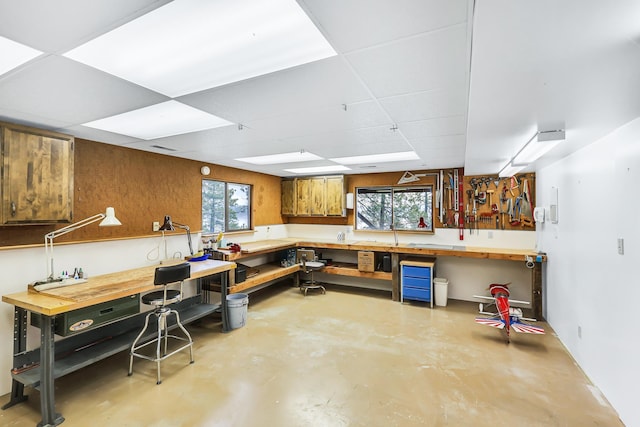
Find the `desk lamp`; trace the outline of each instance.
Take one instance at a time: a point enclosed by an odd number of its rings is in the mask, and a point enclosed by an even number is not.
[[[190,253],[192,255],[194,255],[190,230],[189,226],[175,222],[172,222],[170,215],[165,215],[163,225],[158,229],[161,231],[174,231],[176,227],[186,230],[186,231]]]
[[[107,207],[105,213],[100,213],[46,234],[44,237],[45,243],[45,251],[47,258],[47,277],[46,281],[50,282],[54,281],[54,276],[53,243],[53,239],[98,221],[98,220],[102,220],[98,226],[118,226],[122,224],[115,216],[115,212],[113,207]]]

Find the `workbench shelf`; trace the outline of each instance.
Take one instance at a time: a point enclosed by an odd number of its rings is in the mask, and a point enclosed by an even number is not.
[[[142,328],[147,311],[123,320],[108,324],[87,332],[73,336],[61,341],[56,342],[56,359],[53,371],[54,378],[59,378],[118,353],[129,349],[133,341]],[[220,309],[220,304],[193,304],[185,300],[189,306],[185,308],[179,308],[181,323],[186,324],[211,314]],[[40,384],[40,368],[38,364],[39,348],[29,352],[32,358],[33,367],[17,373],[12,373],[12,378],[26,386],[38,388]],[[152,329],[142,340],[145,341],[154,338],[158,333]],[[173,318],[170,319],[169,330],[177,327]],[[120,331],[126,331],[115,335]],[[113,337],[109,334],[113,332]]]
[[[288,267],[283,267],[278,263],[270,263],[266,264],[262,264],[254,267],[249,267],[247,274],[248,276],[246,280],[240,283],[234,284],[229,287],[229,294],[252,290],[258,290],[252,288],[257,288],[261,286],[271,284],[277,280],[282,279],[295,274],[300,270],[300,266],[296,264]],[[251,271],[259,271],[256,275],[251,276]]]
[[[365,272],[358,270],[358,264],[344,263],[333,263],[330,265],[326,265],[320,272],[328,274],[331,274],[347,276],[391,281],[393,276],[391,272],[376,271],[372,272]]]

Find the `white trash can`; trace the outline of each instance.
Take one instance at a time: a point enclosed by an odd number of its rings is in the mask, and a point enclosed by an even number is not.
[[[236,329],[245,326],[247,317],[248,305],[248,295],[243,293],[227,294],[227,305],[229,321],[229,329]]]
[[[448,298],[448,280],[445,278],[434,278],[435,298],[435,302],[436,306],[446,306]]]

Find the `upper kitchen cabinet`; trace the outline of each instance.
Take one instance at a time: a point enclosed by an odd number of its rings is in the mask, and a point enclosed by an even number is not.
[[[0,122],[0,142],[2,166],[2,205],[0,225],[13,225],[67,222],[72,221],[73,203],[74,152],[74,137],[68,135],[17,125]]]
[[[338,176],[328,176],[306,177],[290,179],[283,179],[282,184],[282,215],[297,216],[345,216],[345,193],[344,176],[340,175]]]

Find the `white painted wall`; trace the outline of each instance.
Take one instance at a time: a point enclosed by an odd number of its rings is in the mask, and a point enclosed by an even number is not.
[[[58,274],[62,269],[71,270],[75,267],[82,267],[88,276],[102,274],[156,264],[166,257],[183,256],[189,253],[185,235],[169,235],[164,241],[160,235],[158,237],[77,244],[56,244],[54,248],[55,269]],[[514,298],[530,300],[530,272],[520,263],[504,261],[476,260],[442,257],[437,265],[437,274],[450,280],[449,295],[453,299],[472,300],[472,294],[484,293],[488,283],[513,281]],[[244,242],[292,237],[336,242],[338,232],[348,232],[346,236],[348,240],[375,240],[393,243],[393,235],[389,233],[375,233],[353,232],[352,227],[340,226],[288,224],[256,227],[255,232],[226,235],[227,240],[240,243]],[[0,250],[0,270],[3,274],[0,284],[0,294],[4,295],[25,290],[28,283],[43,279],[46,274],[46,261],[43,247]],[[485,230],[471,237],[466,232],[464,241],[460,242],[457,230],[437,230],[435,235],[399,233],[399,242],[404,243],[415,242],[448,245],[468,245],[473,246],[534,249],[535,244],[535,232],[493,230],[492,239]],[[10,392],[11,380],[9,372],[12,367],[13,307],[3,302],[0,306],[0,341],[3,345],[0,354],[0,396]],[[29,349],[39,345],[37,332],[29,335]],[[200,235],[194,232],[193,239],[194,251],[202,246]]]
[[[580,366],[616,409],[626,426],[640,425],[640,408],[637,404],[637,397],[640,393],[640,341],[637,330],[637,313],[640,296],[637,267],[640,260],[640,233],[637,223],[640,212],[640,194],[636,189],[640,183],[640,117],[600,140],[556,163],[537,171],[538,206],[546,206],[547,215],[551,187],[558,187],[558,200],[559,220],[557,224],[546,223],[538,227],[538,247],[549,255],[546,271],[546,318]],[[624,256],[617,253],[617,238],[624,238]]]

